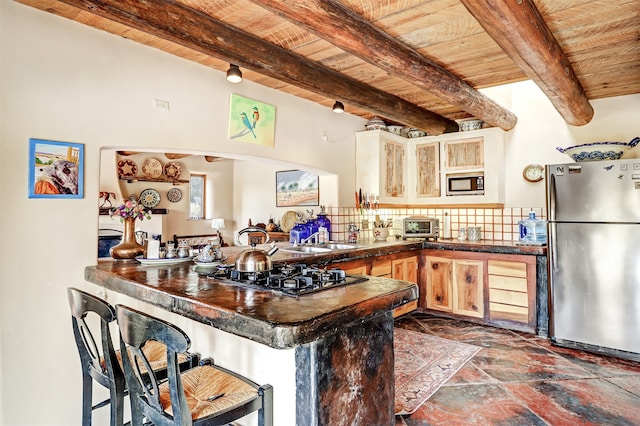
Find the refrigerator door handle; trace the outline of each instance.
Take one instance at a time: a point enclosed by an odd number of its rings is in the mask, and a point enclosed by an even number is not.
[[[549,267],[551,271],[557,271],[557,250],[556,227],[556,187],[555,176],[548,168],[547,175],[547,184],[548,192],[547,199],[548,203],[547,207],[548,221],[547,238],[549,258],[550,263]]]
[[[556,217],[556,194],[555,179],[555,175],[551,173],[548,173],[548,178],[547,182],[549,194],[548,195],[548,220],[555,223]]]
[[[557,224],[554,222],[548,222],[547,238],[549,259],[550,264],[549,267],[551,271],[557,271],[557,249],[558,251],[556,234],[557,228]]]

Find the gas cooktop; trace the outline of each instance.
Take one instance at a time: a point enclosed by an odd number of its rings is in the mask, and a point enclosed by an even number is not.
[[[275,266],[271,271],[251,272],[244,272],[238,271],[231,265],[222,265],[213,271],[198,272],[201,275],[225,283],[240,284],[252,288],[264,288],[283,295],[296,297],[346,285],[367,281],[366,277],[348,275],[341,269],[309,267],[305,264],[288,264],[290,265]]]

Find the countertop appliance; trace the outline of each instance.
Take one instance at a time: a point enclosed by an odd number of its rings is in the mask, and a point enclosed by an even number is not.
[[[410,238],[419,238],[432,239],[436,240],[439,236],[439,219],[419,216],[412,216],[402,219],[402,226],[400,234],[403,239]]]
[[[481,171],[477,173],[468,173],[450,174],[446,175],[446,196],[469,195],[484,195],[484,175]]]
[[[231,265],[220,265],[215,271],[198,273],[224,283],[230,283],[260,289],[266,289],[287,296],[295,297],[369,280],[362,276],[355,276],[347,275],[344,270],[336,268],[325,268],[309,267],[305,264],[300,264],[277,265],[267,271],[247,272],[238,270]]]
[[[550,332],[552,343],[640,361],[640,158],[626,160],[600,161],[546,165],[546,191],[548,215],[548,244],[550,299]]]

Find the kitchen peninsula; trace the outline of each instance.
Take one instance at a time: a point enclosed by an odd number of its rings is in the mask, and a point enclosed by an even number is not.
[[[268,290],[221,282],[198,274],[190,263],[168,266],[143,266],[134,261],[106,261],[85,268],[85,279],[102,287],[148,303],[207,325],[277,349],[295,348],[296,408],[297,425],[350,424],[352,419],[358,419],[363,424],[394,424],[393,310],[418,298],[418,286],[413,283],[385,278],[371,277],[366,281],[297,297],[284,296]],[[380,245],[369,249],[336,252],[320,256],[298,255],[282,251],[274,254],[274,262],[312,262],[316,260],[338,262],[346,258],[376,256],[384,252],[410,251],[420,247],[419,243]],[[235,246],[224,252],[233,261]]]

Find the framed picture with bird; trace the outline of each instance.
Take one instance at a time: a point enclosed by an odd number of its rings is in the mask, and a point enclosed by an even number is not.
[[[275,117],[276,113],[275,106],[271,105],[235,94],[231,94],[229,122],[229,138],[233,140],[251,143],[270,147],[274,147],[275,123]]]

